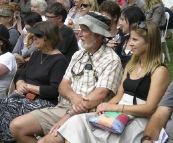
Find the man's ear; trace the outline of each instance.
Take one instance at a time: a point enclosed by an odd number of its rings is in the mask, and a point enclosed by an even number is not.
[[[95,34],[95,37],[98,38],[100,37],[100,34]]]
[[[59,21],[64,22],[62,21],[63,17],[64,16],[59,16],[58,20],[59,18]]]

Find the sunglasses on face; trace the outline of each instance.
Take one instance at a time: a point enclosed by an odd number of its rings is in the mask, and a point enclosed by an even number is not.
[[[46,19],[50,19],[57,18],[57,16],[49,16],[45,15]]]
[[[39,38],[43,38],[43,35],[38,34],[34,34],[35,37]]]
[[[87,8],[87,7],[92,5],[88,4],[81,4],[81,7]]]

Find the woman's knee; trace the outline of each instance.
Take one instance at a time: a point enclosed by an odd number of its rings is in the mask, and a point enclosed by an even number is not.
[[[16,118],[10,123],[10,130],[12,134],[16,136],[20,136],[20,135],[24,136],[28,134],[33,134],[31,133],[35,134],[37,133],[41,134],[42,132],[42,130],[39,124],[34,117],[30,114],[25,114],[27,115],[23,115]]]
[[[13,135],[15,135],[19,134],[22,128],[26,126],[23,126],[20,121],[20,118],[18,117],[14,119],[13,119],[10,124],[10,130]]]

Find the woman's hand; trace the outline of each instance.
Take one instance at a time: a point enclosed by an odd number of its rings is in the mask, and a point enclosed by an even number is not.
[[[107,44],[108,47],[115,49],[115,47],[120,43],[116,43],[115,40],[111,39],[113,40],[109,40],[109,42]]]
[[[68,25],[67,23],[68,27],[69,27],[73,29],[74,27],[73,19],[71,18],[68,19]]]
[[[102,103],[97,106],[96,115],[98,115],[98,116],[102,114],[104,114],[105,111],[110,111],[111,110],[111,106],[114,106],[112,104],[108,103]]]
[[[23,57],[19,55],[16,55],[15,57],[18,68],[19,67],[23,66],[26,62],[24,58],[23,60]]]
[[[18,91],[14,91],[20,94],[25,94],[29,92],[27,89],[27,83],[26,83],[23,81],[22,81],[18,84],[17,85],[16,90]]]
[[[34,35],[30,33],[25,37],[25,38],[23,42],[24,42],[24,47],[26,48],[30,48],[30,47],[33,43],[33,37]]]

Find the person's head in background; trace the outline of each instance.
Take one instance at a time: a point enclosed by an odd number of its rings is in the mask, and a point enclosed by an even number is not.
[[[144,0],[145,4],[144,6],[145,12],[147,12],[151,11],[154,5],[157,4],[162,4],[163,8],[164,6],[164,5],[162,1],[163,0]],[[170,1],[171,1],[172,0],[170,0]]]
[[[65,20],[67,16],[67,12],[65,8],[62,4],[58,2],[55,2],[49,6],[46,10],[46,14],[45,16],[47,20],[47,21],[51,21],[56,23],[59,27],[60,29],[64,24]]]
[[[0,5],[0,24],[4,24],[3,25],[7,27],[5,28],[9,28],[13,25],[14,13],[14,12],[11,6],[7,4],[5,5]]]
[[[31,12],[27,14],[24,18],[25,27],[28,32],[28,29],[32,27],[37,23],[42,21],[41,15],[35,12]]]
[[[111,18],[111,22],[110,27],[117,24],[119,18],[121,13],[120,6],[119,8],[118,4],[112,1],[105,1],[100,5],[99,9],[100,13],[104,15],[109,16]]]
[[[74,0],[74,2],[75,6],[80,8],[81,4],[81,0]]]
[[[0,0],[0,5],[8,4],[9,2],[9,0]]]
[[[66,9],[68,13],[69,10],[71,5],[70,0],[54,0],[54,2],[58,2],[61,3]]]
[[[14,12],[14,20],[18,18],[19,15],[20,17],[20,12],[21,10],[20,5],[16,2],[11,2],[9,5],[11,6]]]
[[[31,0],[31,10],[32,12],[36,12],[40,14],[41,15],[43,15],[44,14],[47,7],[47,4],[45,0]]]
[[[4,25],[0,24],[0,55],[6,52],[11,52],[12,48],[10,47],[12,46],[8,39],[9,39],[9,34],[8,30]]]
[[[143,63],[144,67],[143,66],[144,71],[144,75],[150,73],[154,72],[157,67],[161,65],[162,60],[161,59],[162,52],[161,47],[161,40],[159,26],[158,28],[157,24],[151,21],[147,21],[143,22],[144,21],[136,23],[135,23],[131,25],[130,38],[130,45],[132,48],[133,55],[131,59],[127,65],[127,70],[130,74],[131,73],[137,64],[141,62]]]
[[[84,16],[87,12],[92,11],[99,11],[99,9],[98,5],[97,0],[82,0],[81,5],[81,12]]]
[[[145,21],[146,19],[145,15],[144,14],[140,8],[136,6],[131,6],[133,7],[128,7],[123,10],[119,19],[119,24],[121,28],[123,33],[129,33],[130,31],[130,25],[139,21]]]

